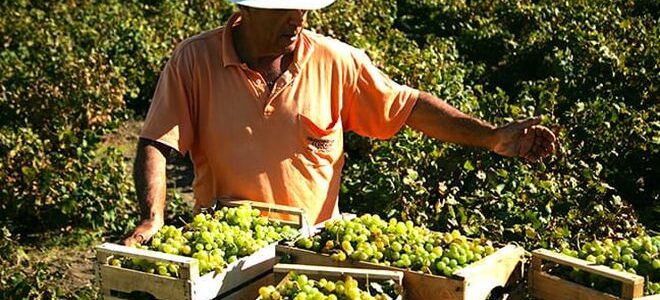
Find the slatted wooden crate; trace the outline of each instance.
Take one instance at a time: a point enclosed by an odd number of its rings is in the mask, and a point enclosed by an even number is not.
[[[544,249],[539,249],[532,252],[532,263],[528,275],[528,282],[531,293],[535,297],[546,300],[573,300],[577,299],[594,300],[621,300],[625,299],[644,300],[660,300],[660,295],[643,296],[644,278],[637,275],[612,269],[606,266],[594,264],[584,260],[548,250]],[[599,291],[570,281],[548,273],[547,270],[548,266],[557,264],[572,267],[591,273],[615,280],[622,284],[621,295],[614,295]]]
[[[348,268],[332,267],[313,265],[283,264],[278,264],[272,269],[279,287],[284,284],[290,279],[288,273],[292,271],[298,274],[305,274],[308,278],[316,280],[323,278],[334,281],[342,279],[345,276],[350,276],[359,281],[362,289],[371,282],[380,282],[388,280],[393,280],[401,288],[404,276],[403,272],[377,269],[368,269]],[[394,300],[402,300],[404,296],[399,296]],[[256,300],[263,300],[260,296]]]
[[[279,281],[275,281],[275,273],[271,272],[254,279],[250,282],[238,288],[234,291],[224,295],[220,298],[223,300],[253,300],[259,297],[259,293],[258,290],[263,286],[276,285]]]
[[[222,273],[217,274],[213,271],[203,275],[199,273],[198,261],[193,258],[140,249],[110,243],[106,243],[96,247],[97,259],[95,265],[97,281],[104,299],[122,299],[120,295],[135,292],[147,292],[158,299],[187,300],[203,300],[212,299],[229,292],[254,278],[271,271],[273,266],[277,262],[276,253],[276,243],[267,246],[226,266]],[[115,257],[138,258],[153,262],[162,262],[176,264],[179,268],[179,278],[174,278],[110,265],[109,261]],[[309,227],[306,223],[304,210],[297,208],[241,200],[239,201],[223,201],[222,204],[228,206],[239,206],[247,203],[253,207],[265,211],[295,216],[298,221],[294,224],[305,235],[305,231],[309,231]]]
[[[300,264],[356,268],[381,269],[404,272],[404,279],[405,299],[412,300],[446,299],[459,300],[485,300],[492,290],[498,286],[505,287],[509,283],[522,276],[522,263],[524,255],[524,248],[512,245],[508,245],[487,256],[478,262],[473,263],[458,271],[451,277],[435,275],[367,262],[361,262],[349,260],[342,262],[332,260],[328,254],[301,249],[287,245],[277,245],[278,255],[283,257],[282,261]]]

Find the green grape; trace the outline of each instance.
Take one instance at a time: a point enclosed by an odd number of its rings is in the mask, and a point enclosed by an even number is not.
[[[391,246],[393,251],[398,252],[400,252],[402,250],[403,246],[402,247],[401,243],[397,242],[393,242]]]
[[[111,260],[110,265],[117,267],[121,267],[122,263],[120,262],[122,261],[116,258]]]
[[[656,269],[660,269],[660,259],[653,259],[652,264],[653,268]]]
[[[151,242],[151,246],[154,248],[159,248],[159,247],[161,244],[161,239],[157,237],[153,237],[155,238],[152,238]]]
[[[168,270],[167,270],[166,266],[162,265],[160,266],[158,266],[158,274],[165,276],[168,276],[169,274]]]

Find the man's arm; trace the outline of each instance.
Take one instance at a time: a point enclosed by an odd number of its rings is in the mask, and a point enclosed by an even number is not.
[[[134,178],[137,195],[140,206],[143,221],[134,231],[129,237],[124,240],[124,244],[127,245],[144,242],[148,240],[164,225],[164,214],[166,199],[166,159],[171,150],[169,147],[157,142],[140,138],[137,148],[137,153],[134,165]]]
[[[425,92],[420,92],[419,98],[407,120],[409,126],[431,137],[447,142],[484,148],[505,156],[518,156],[533,160],[544,157],[554,151],[555,135],[547,128],[539,125],[541,118],[532,118],[527,120],[514,122],[502,127],[496,127],[486,122],[470,116],[461,112],[445,102]]]

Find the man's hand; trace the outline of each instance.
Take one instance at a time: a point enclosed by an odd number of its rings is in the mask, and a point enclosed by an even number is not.
[[[162,228],[164,224],[163,220],[155,219],[147,219],[142,222],[134,231],[130,236],[123,241],[123,245],[130,246],[134,244],[140,244],[149,240],[150,240],[153,235],[158,232],[158,230]]]
[[[545,127],[538,125],[541,121],[541,117],[536,117],[525,120],[513,122],[505,126],[496,129],[496,142],[492,150],[500,155],[514,157],[518,156],[534,161],[547,156],[554,151],[556,138],[552,131]]]

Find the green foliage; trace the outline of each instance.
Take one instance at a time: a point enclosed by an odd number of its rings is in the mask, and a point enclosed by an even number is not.
[[[87,5],[91,10],[103,12],[97,15],[99,28],[112,28],[115,37],[109,45],[109,52],[122,68],[122,73],[129,85],[129,92],[126,96],[128,107],[135,113],[139,115],[146,114],[148,107],[161,71],[171,52],[178,42],[195,34],[221,26],[231,14],[234,8],[228,2],[215,0],[167,1],[115,1],[105,4],[109,1],[93,1]],[[108,5],[112,12],[110,16],[103,15],[109,10],[103,7]],[[104,30],[99,30],[102,34],[107,34]],[[90,16],[95,14],[85,13]]]
[[[3,71],[0,75],[0,177],[1,220],[7,220],[14,226],[24,226],[33,230],[75,224],[105,229],[117,233],[128,230],[134,221],[134,193],[125,172],[122,156],[113,149],[101,150],[102,136],[115,129],[128,115],[127,106],[139,114],[145,112],[162,67],[177,42],[197,32],[219,26],[233,8],[222,1],[58,1],[39,3],[24,1],[2,2],[3,16],[0,20],[0,65]]]
[[[1,210],[0,219],[23,231],[40,231],[74,225],[108,230],[109,232],[120,233],[133,226],[136,211],[132,186],[126,179],[125,168],[121,154],[111,149],[104,153],[99,153],[88,141],[94,137],[84,136],[80,139],[70,130],[63,129],[55,138],[42,138],[30,128],[13,130],[0,130],[0,187]]]
[[[13,128],[30,127],[43,136],[53,137],[59,127],[68,127],[77,132],[89,130],[97,132],[102,129],[112,126],[123,114],[123,94],[125,90],[125,82],[119,73],[119,68],[113,64],[107,53],[91,46],[92,42],[86,42],[89,31],[72,21],[73,16],[54,11],[52,15],[36,8],[8,7],[3,9],[4,16],[0,28],[3,46],[0,50],[0,61],[3,71],[0,75],[0,126]]]
[[[107,52],[96,44],[95,38],[102,35],[87,27],[75,8],[65,5],[54,5],[41,8],[18,2],[13,5],[3,4],[3,15],[0,30],[3,39],[0,51],[0,65],[4,71],[0,75],[0,187],[0,219],[13,230],[28,231],[40,231],[74,225],[93,228],[106,228],[111,232],[122,232],[133,223],[133,210],[127,201],[133,196],[131,185],[127,182],[122,156],[112,149],[102,152],[98,151],[101,136],[111,130],[123,119],[125,114],[123,96],[126,91],[125,80]]]

